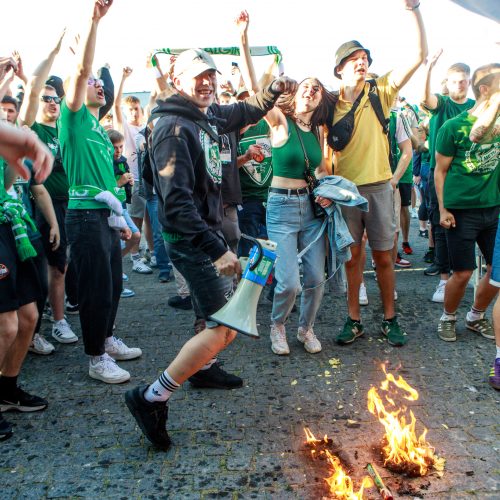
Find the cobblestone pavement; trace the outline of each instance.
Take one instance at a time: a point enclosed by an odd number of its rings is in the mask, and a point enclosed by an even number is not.
[[[392,348],[380,337],[381,306],[372,272],[365,273],[370,303],[363,311],[366,334],[350,346],[339,347],[333,342],[346,317],[345,298],[326,293],[315,328],[324,350],[316,355],[307,354],[296,339],[297,313],[292,314],[287,328],[291,354],[285,358],[271,354],[268,333],[271,304],[262,296],[258,311],[262,339],[254,340],[240,335],[222,356],[226,369],[244,377],[244,387],[234,391],[200,390],[186,384],[172,397],[168,426],[174,445],[168,452],[158,452],[145,441],[124,405],[123,394],[130,386],[156,378],[192,333],[193,313],[173,310],[166,305],[167,298],[175,293],[174,283],[159,284],[156,277],[133,274],[128,259],[123,266],[137,295],[121,301],[115,333],[131,346],[141,346],[143,357],[121,364],[132,373],[132,382],[118,386],[109,386],[89,378],[81,341],[74,345],[57,345],[56,353],[48,357],[28,355],[20,382],[27,390],[46,397],[51,403],[46,411],[29,414],[10,413],[5,416],[14,424],[15,436],[0,444],[0,495],[1,499],[77,497],[96,498],[320,498],[326,494],[324,479],[328,473],[323,462],[312,462],[304,445],[304,426],[309,426],[318,437],[328,434],[341,449],[358,486],[367,462],[374,461],[396,496],[435,498],[499,498],[499,393],[490,388],[485,380],[494,355],[494,343],[465,330],[463,318],[473,296],[471,287],[459,312],[458,342],[448,344],[437,339],[436,326],[442,307],[429,301],[439,278],[423,276],[423,256],[427,241],[414,236],[413,269],[397,272],[398,313],[411,338],[404,348]],[[372,448],[380,443],[383,428],[367,410],[367,391],[383,379],[380,363],[388,360],[390,370],[402,365],[399,371],[420,393],[419,400],[410,404],[419,422],[429,428],[427,439],[447,461],[444,478],[402,479],[384,469]],[[379,498],[375,490],[369,489],[365,498]],[[79,333],[78,317],[69,319]],[[412,221],[412,236],[417,234],[416,221]],[[48,337],[50,323],[43,324]]]

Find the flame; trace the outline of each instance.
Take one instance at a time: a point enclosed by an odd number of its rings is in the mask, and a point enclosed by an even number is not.
[[[377,416],[379,421],[385,428],[384,440],[387,444],[383,447],[384,465],[390,465],[410,471],[417,470],[422,476],[426,474],[432,466],[437,465],[441,459],[434,454],[434,449],[426,440],[427,429],[425,428],[418,438],[415,430],[416,419],[412,411],[409,412],[409,420],[407,424],[406,407],[400,407],[391,412],[387,410],[376,388],[372,387],[368,393],[368,409],[373,415]],[[413,388],[400,376],[396,379],[391,373],[387,373],[383,364],[382,367],[387,378],[380,384],[380,390],[388,392],[390,383],[408,393],[402,397],[410,401],[418,400],[418,392]],[[385,394],[385,400],[392,406],[397,407],[393,398]]]
[[[307,426],[304,430],[306,437],[306,442],[311,448],[311,454],[312,458],[325,458],[331,467],[332,471],[331,475],[324,479],[329,487],[330,492],[335,498],[343,500],[363,500],[363,489],[371,487],[373,483],[369,477],[364,477],[362,484],[358,492],[354,492],[354,486],[352,480],[344,470],[340,462],[339,458],[334,455],[328,450],[323,448],[331,442],[325,434],[323,439],[317,439]]]

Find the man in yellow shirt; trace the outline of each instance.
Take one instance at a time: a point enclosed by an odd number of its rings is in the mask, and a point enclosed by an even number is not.
[[[391,105],[397,93],[408,81],[427,56],[427,42],[418,0],[403,0],[404,4],[412,23],[416,40],[414,53],[409,51],[403,68],[394,70],[376,79],[376,88],[367,81],[368,68],[372,62],[370,52],[355,40],[341,44],[336,54],[335,76],[342,80],[339,98],[334,111],[334,117],[329,136],[330,145],[334,141],[334,172],[354,182],[363,196],[369,200],[369,213],[343,206],[343,214],[355,243],[351,246],[352,258],[346,265],[348,288],[348,318],[341,333],[335,338],[339,344],[349,344],[364,333],[360,315],[359,292],[363,270],[360,265],[362,236],[366,230],[374,261],[384,309],[384,316],[381,329],[391,345],[402,346],[407,342],[406,333],[400,328],[395,314],[394,299],[395,282],[392,253],[395,231],[393,204],[394,189],[397,183],[393,180],[389,160],[389,146],[386,129],[373,106],[374,99],[369,97],[369,92],[377,92],[382,114],[387,120]],[[339,137],[348,143],[344,146],[337,141]]]

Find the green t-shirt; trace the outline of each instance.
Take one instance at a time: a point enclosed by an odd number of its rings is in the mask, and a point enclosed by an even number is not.
[[[499,135],[490,144],[478,144],[470,142],[469,135],[476,118],[465,111],[453,119],[447,121],[441,128],[438,134],[436,144],[436,151],[442,155],[453,158],[445,180],[443,198],[445,208],[486,208],[500,205],[500,170],[498,166],[500,161],[500,139]]]
[[[61,113],[58,121],[59,139],[64,168],[68,178],[70,189],[69,209],[96,209],[109,208],[103,203],[95,201],[84,186],[110,191],[118,197],[122,190],[117,187],[113,166],[113,146],[106,132],[95,117],[90,113],[85,104],[76,112],[71,111],[64,100],[61,105]]]
[[[439,130],[444,123],[448,120],[455,117],[459,114],[473,107],[476,101],[468,98],[464,104],[457,104],[447,96],[436,94],[438,101],[437,107],[433,110],[429,110],[432,115],[429,122],[429,136],[428,136],[430,160],[430,168],[434,170],[436,162],[435,160],[436,140]]]
[[[4,159],[0,156],[0,204],[7,196],[7,194],[5,190],[5,163]]]
[[[263,154],[263,160],[259,162],[252,159],[243,165],[239,170],[239,175],[243,201],[248,200],[259,200],[266,201],[268,196],[268,190],[272,180],[272,160],[271,143],[269,137],[269,127],[264,120],[260,120],[256,125],[251,127],[241,136],[239,144],[239,155],[245,154],[250,145],[257,144],[261,146],[261,150]]]
[[[53,200],[67,201],[69,187],[68,178],[63,167],[58,136],[57,135],[57,128],[45,125],[36,121],[30,128],[35,132],[42,142],[46,144],[54,155],[54,162],[52,171],[44,183],[44,185]]]
[[[389,125],[390,144],[392,159],[391,170],[394,174],[401,156],[401,152],[397,141],[402,138],[397,135],[402,133],[398,128],[398,121],[400,128],[401,126],[406,133],[406,138],[409,139],[408,131],[407,131],[401,118],[395,110],[391,109]],[[398,182],[398,186],[403,183],[412,184],[413,180],[413,176],[412,159]]]

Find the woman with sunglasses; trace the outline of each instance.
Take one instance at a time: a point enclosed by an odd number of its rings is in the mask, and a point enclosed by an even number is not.
[[[313,332],[313,325],[323,296],[325,275],[324,270],[326,243],[324,237],[316,241],[302,257],[303,283],[301,288],[299,272],[298,252],[312,243],[321,227],[323,219],[315,214],[315,204],[325,207],[331,204],[330,200],[323,198],[312,198],[309,186],[313,177],[319,178],[327,174],[323,153],[323,135],[322,124],[326,123],[328,112],[333,106],[334,98],[316,78],[307,78],[300,83],[296,93],[283,96],[266,118],[271,130],[273,174],[267,205],[267,227],[269,239],[277,243],[277,260],[275,274],[277,282],[273,300],[271,334],[271,348],[274,353],[280,355],[290,354],[285,329],[285,323],[291,311],[298,293],[302,290],[298,330],[297,337],[307,352],[314,353],[321,351],[321,344]]]

